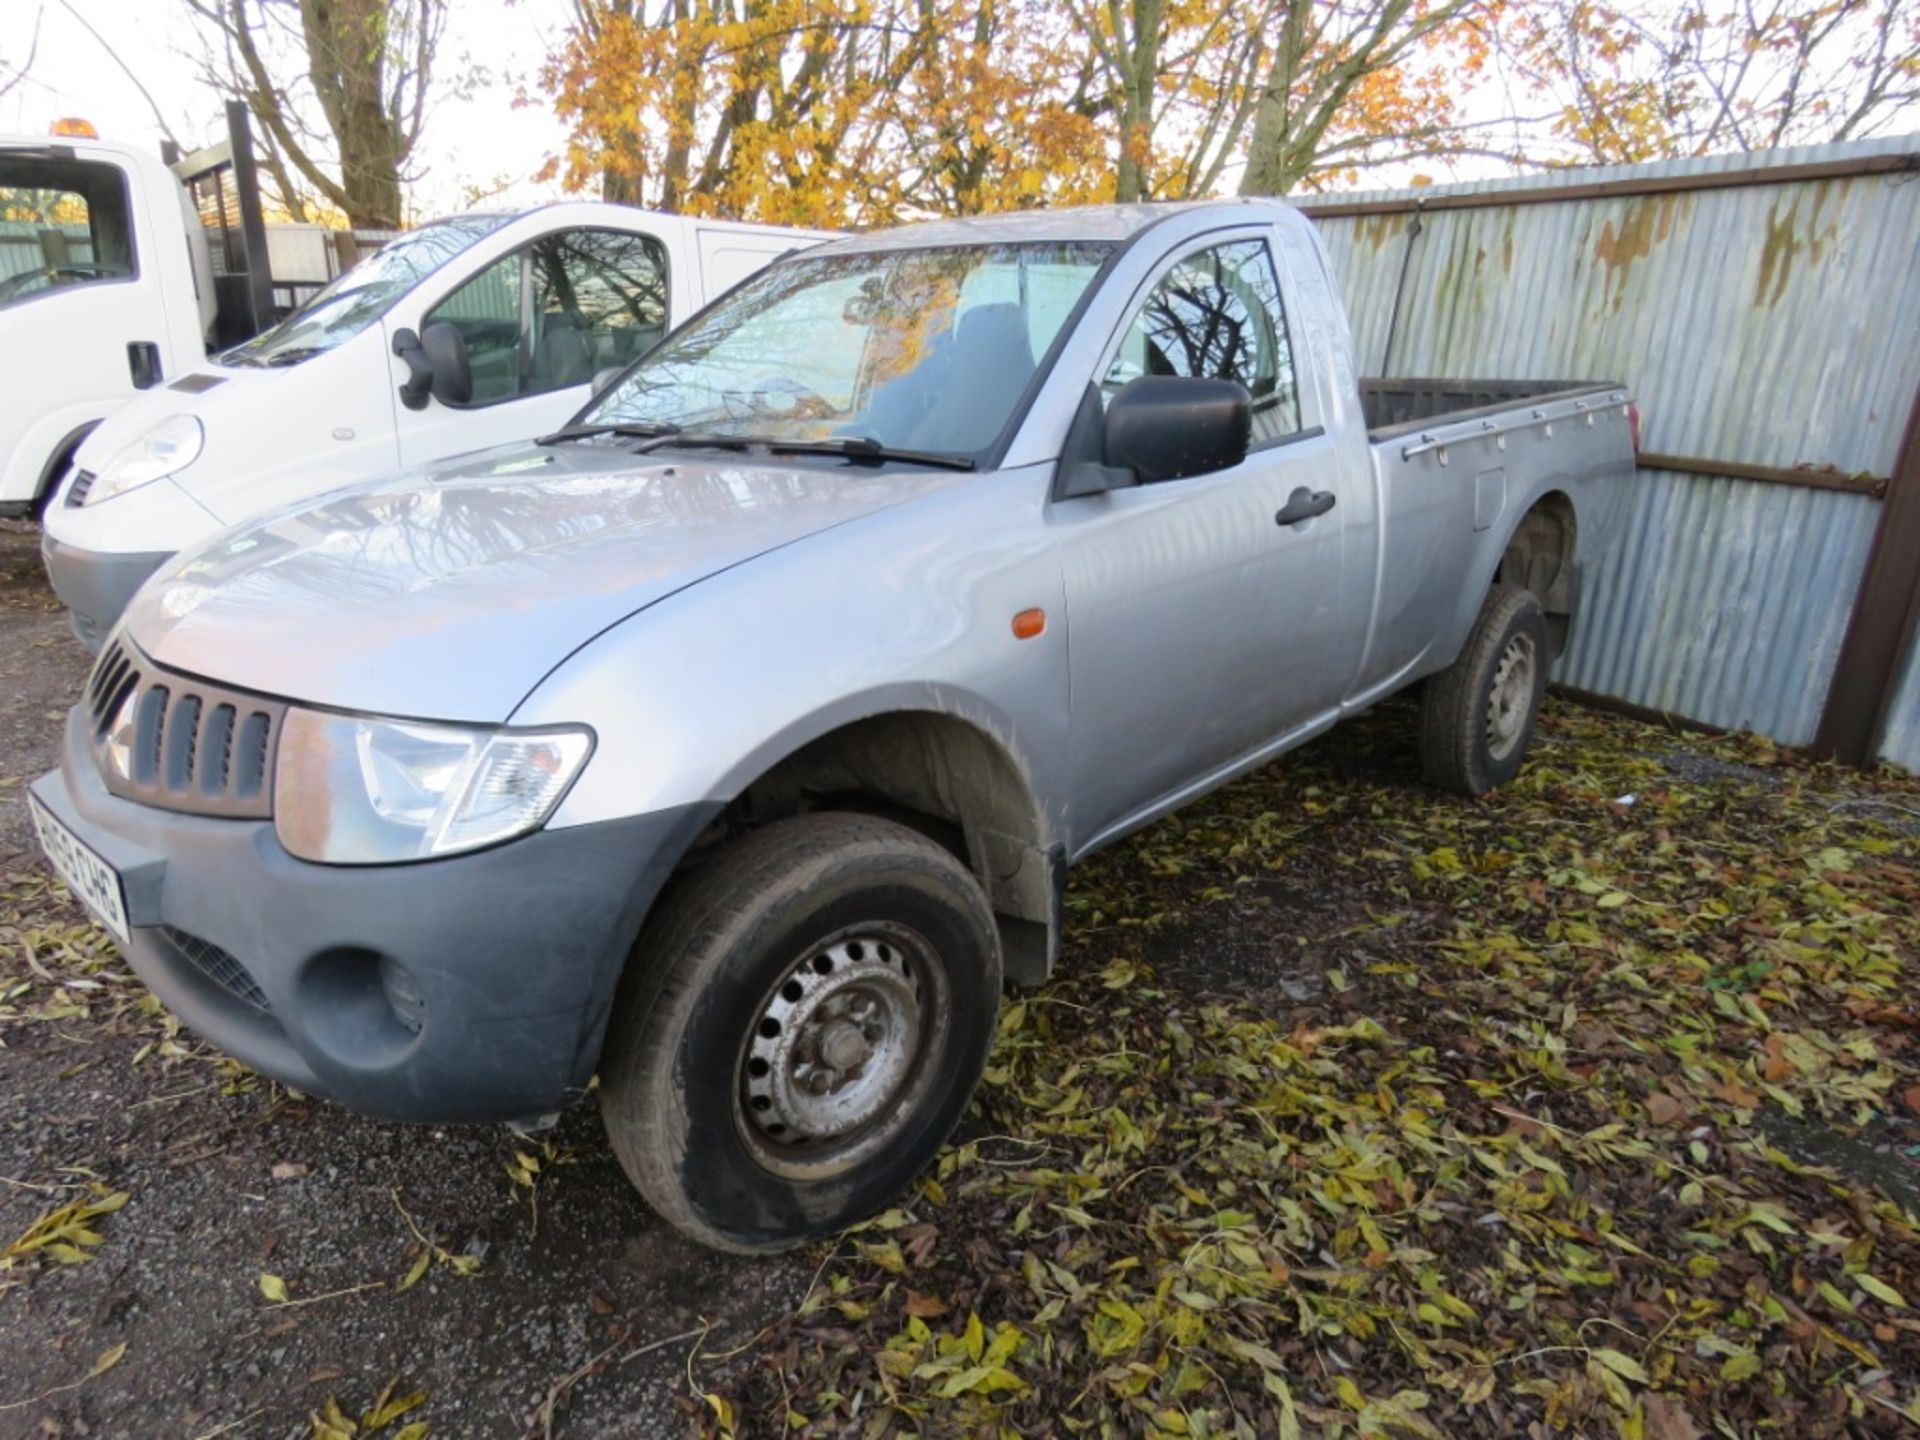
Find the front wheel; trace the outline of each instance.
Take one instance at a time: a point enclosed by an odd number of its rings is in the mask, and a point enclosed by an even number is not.
[[[1490,592],[1461,653],[1449,668],[1427,679],[1422,695],[1420,740],[1423,771],[1430,784],[1470,796],[1477,796],[1509,781],[1518,772],[1530,744],[1547,685],[1548,633],[1540,601],[1531,591],[1516,585],[1498,585]]]
[[[965,1109],[994,1037],[1002,962],[993,916],[978,882],[954,855],[904,825],[857,814],[816,814],[774,823],[729,846],[676,883],[643,930],[611,1019],[602,1066],[602,1114],[613,1149],[631,1180],[662,1218],[705,1244],[736,1251],[772,1251],[837,1231],[883,1207],[931,1160]]]

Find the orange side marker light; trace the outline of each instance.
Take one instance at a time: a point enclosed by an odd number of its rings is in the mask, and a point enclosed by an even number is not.
[[[1046,619],[1044,611],[1038,608],[1030,608],[1017,613],[1013,618],[1011,624],[1012,632],[1017,639],[1024,640],[1034,638],[1042,634],[1046,627]]]

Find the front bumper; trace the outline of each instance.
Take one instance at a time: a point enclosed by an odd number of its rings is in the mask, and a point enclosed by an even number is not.
[[[319,866],[293,859],[277,843],[271,821],[217,819],[160,810],[109,795],[97,773],[79,710],[69,715],[62,767],[34,782],[31,793],[121,873],[132,937],[127,960],[160,1001],[207,1041],[275,1079],[370,1115],[413,1122],[523,1120],[554,1112],[582,1090],[595,1070],[610,1004],[641,921],[671,869],[718,808],[704,805],[530,835],[489,850],[416,864],[361,867]]]
[[[172,556],[172,552],[120,552],[88,550],[62,543],[43,531],[41,546],[43,559],[56,597],[68,608],[75,635],[90,652],[97,653],[134,594],[147,579]]]

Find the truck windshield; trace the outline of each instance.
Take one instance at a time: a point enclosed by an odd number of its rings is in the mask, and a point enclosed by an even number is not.
[[[258,336],[215,357],[221,365],[274,367],[295,364],[331,349],[363,331],[420,282],[512,217],[502,214],[462,216],[433,222],[398,238],[341,274],[292,314]]]
[[[990,448],[1006,428],[1024,391],[1112,247],[1105,243],[1044,242],[796,256],[769,267],[649,353],[570,428],[630,426],[775,442],[815,442],[852,438],[894,450],[970,457]]]

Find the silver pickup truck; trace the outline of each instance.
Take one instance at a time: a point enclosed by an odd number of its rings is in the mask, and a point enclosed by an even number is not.
[[[1422,680],[1420,751],[1432,782],[1472,795],[1514,775],[1589,565],[1616,525],[1635,457],[1629,397],[1613,384],[1357,380],[1344,316],[1311,225],[1278,203],[1085,208],[929,224],[835,242],[773,264],[668,336],[559,433],[344,491],[227,533],[139,591],[68,718],[63,763],[30,790],[46,850],[155,993],[198,1033],[272,1077],[371,1114],[419,1120],[536,1120],[583,1093],[595,1076],[611,1144],[643,1195],[670,1221],[714,1246],[768,1250],[841,1227],[887,1202],[929,1160],[965,1108],[992,1041],[1003,980],[1039,982],[1060,953],[1063,873],[1075,860]]]

